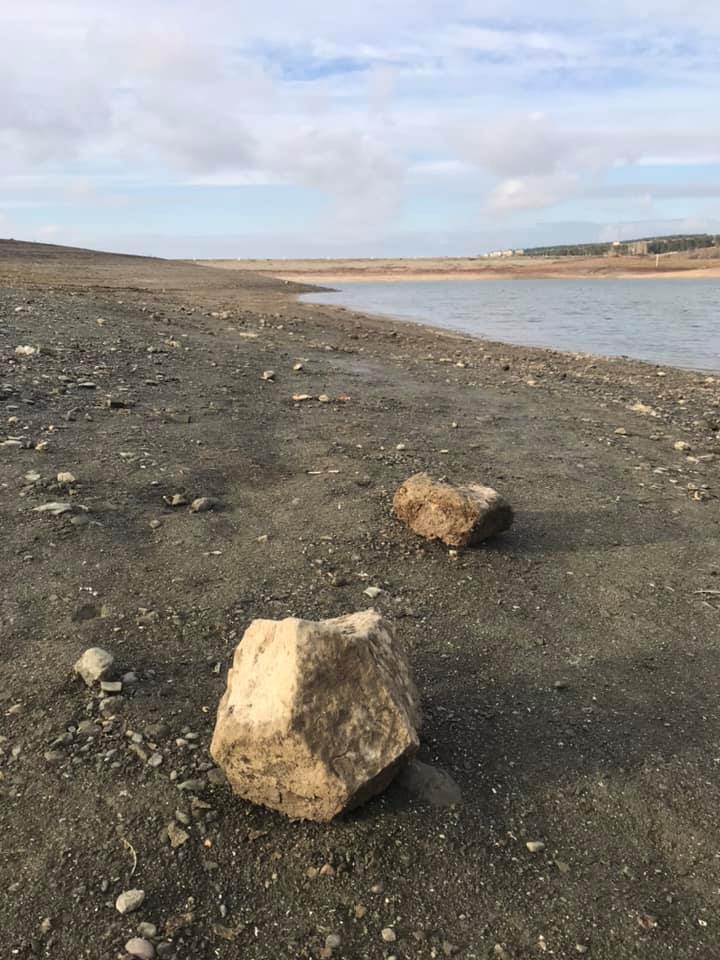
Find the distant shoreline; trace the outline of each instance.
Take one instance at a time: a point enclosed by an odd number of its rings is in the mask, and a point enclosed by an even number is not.
[[[466,281],[538,279],[720,279],[720,258],[692,258],[686,255],[674,254],[661,257],[657,267],[654,257],[593,257],[537,258],[522,257],[494,260],[471,258],[434,258],[371,260],[200,260],[194,262],[217,269],[247,271],[269,275],[283,280],[313,284],[334,284],[362,282],[383,283],[393,282]]]

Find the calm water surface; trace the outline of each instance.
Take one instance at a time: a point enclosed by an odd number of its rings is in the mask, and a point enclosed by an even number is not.
[[[570,280],[537,280],[429,281],[425,282],[343,283],[335,293],[304,295],[304,301],[337,304],[371,313],[416,320],[494,340],[611,356],[626,356],[652,362],[702,370],[720,371],[720,279],[674,280]]]

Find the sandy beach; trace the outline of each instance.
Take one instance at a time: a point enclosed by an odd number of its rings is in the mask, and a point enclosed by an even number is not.
[[[405,280],[420,281],[538,279],[588,279],[611,278],[624,279],[665,277],[674,279],[720,278],[720,259],[674,254],[661,257],[657,265],[654,257],[644,256],[536,258],[522,257],[490,259],[474,258],[437,258],[350,260],[209,260],[197,262],[207,266],[229,270],[247,270],[293,281],[326,285],[345,282],[395,282]]]

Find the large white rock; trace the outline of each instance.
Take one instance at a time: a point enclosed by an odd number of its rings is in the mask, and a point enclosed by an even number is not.
[[[316,623],[293,618],[280,621],[256,620],[250,625],[237,648],[220,705],[210,751],[237,795],[297,818],[326,821],[383,791],[398,771],[401,761],[417,751],[420,720],[419,699],[404,648],[389,624],[374,609]]]

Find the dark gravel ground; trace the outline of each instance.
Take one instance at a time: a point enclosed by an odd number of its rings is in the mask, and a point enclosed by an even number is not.
[[[293,302],[287,283],[189,265],[0,242],[0,445],[0,488],[0,957],[117,958],[141,921],[156,924],[158,953],[181,960],[315,958],[532,958],[720,958],[720,802],[718,473],[720,382],[700,374],[501,345]],[[229,657],[253,617],[330,617],[366,607],[369,584],[385,590],[378,602],[410,644],[426,714],[421,757],[449,771],[464,790],[463,805],[440,811],[411,801],[397,789],[332,825],[293,823],[234,798],[212,771],[207,750]],[[458,555],[415,538],[390,517],[391,494],[406,476],[420,470],[496,486],[516,507],[516,525],[498,541]],[[71,674],[74,660],[93,644],[113,650],[121,673],[135,672],[120,701],[104,705]],[[219,509],[198,515],[165,504],[173,494],[217,497]],[[146,892],[140,910],[122,917],[113,906],[118,893],[133,886]],[[74,511],[56,518],[33,511],[49,501],[70,502]],[[171,850],[166,828],[173,819],[189,837]],[[54,480],[60,470],[76,476],[68,488]],[[40,347],[35,356],[16,355],[21,345]]]

